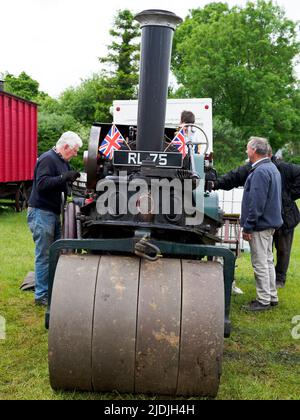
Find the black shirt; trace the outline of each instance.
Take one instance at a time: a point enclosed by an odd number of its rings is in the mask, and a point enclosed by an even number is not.
[[[233,170],[227,173],[223,176],[219,178],[215,182],[215,190],[219,189],[226,190],[228,191],[245,185],[245,183],[252,168],[252,164],[250,162]]]
[[[61,175],[70,170],[69,164],[52,149],[41,155],[38,160],[35,168],[34,175],[33,186],[29,201],[29,206],[52,212],[59,215],[61,212],[61,196],[62,192],[66,193],[67,187],[66,182],[63,181]]]

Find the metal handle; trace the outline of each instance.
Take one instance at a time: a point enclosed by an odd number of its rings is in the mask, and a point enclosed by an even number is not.
[[[158,259],[162,257],[160,249],[156,246],[152,244],[145,239],[143,237],[135,246],[135,255],[153,262],[158,260]],[[153,252],[154,250],[155,254],[156,255],[152,256],[150,255],[151,251]]]

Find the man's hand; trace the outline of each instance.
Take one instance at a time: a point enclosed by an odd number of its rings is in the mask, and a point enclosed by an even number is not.
[[[252,239],[252,234],[243,232],[243,239],[246,241],[250,242]]]
[[[76,179],[80,177],[80,173],[76,171],[68,171],[63,174],[62,175],[62,179],[63,181],[68,183],[69,182],[73,183]]]

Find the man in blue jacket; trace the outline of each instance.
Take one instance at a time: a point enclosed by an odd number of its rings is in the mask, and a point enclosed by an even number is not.
[[[243,228],[243,238],[250,243],[252,266],[253,264],[256,282],[257,298],[244,309],[255,312],[268,310],[273,306],[278,306],[278,296],[276,286],[276,278],[272,248],[274,231],[283,225],[282,215],[281,177],[279,172],[268,156],[269,146],[267,139],[256,137],[251,137],[247,147],[247,153],[252,166],[250,173],[245,184],[242,206],[241,225]]]
[[[272,150],[270,147],[269,156],[280,173],[282,182],[282,213],[283,223],[282,227],[275,232],[274,237],[274,243],[276,251],[277,263],[275,268],[276,272],[276,281],[277,289],[285,286],[289,264],[295,228],[300,222],[300,213],[295,200],[300,199],[300,165],[285,162],[272,155]],[[213,189],[216,190],[222,189],[227,191],[244,186],[252,168],[251,162],[250,162],[231,171],[214,181]]]

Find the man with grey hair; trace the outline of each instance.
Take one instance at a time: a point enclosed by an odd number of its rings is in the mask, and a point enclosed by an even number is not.
[[[49,249],[52,243],[61,238],[61,229],[60,216],[62,204],[62,193],[67,193],[67,184],[73,182],[80,176],[79,172],[70,169],[69,161],[76,156],[79,149],[82,145],[82,141],[76,133],[69,131],[61,136],[54,148],[43,154],[39,158],[35,167],[33,185],[32,191],[29,199],[28,218],[28,224],[32,233],[35,244],[35,303],[46,307],[48,295],[48,277]]]
[[[257,137],[251,137],[247,147],[247,153],[252,166],[250,173],[245,184],[242,206],[241,225],[243,228],[243,238],[250,243],[252,266],[253,264],[256,282],[257,298],[244,308],[249,311],[255,312],[268,310],[273,306],[278,306],[278,296],[276,286],[276,279],[273,254],[272,249],[274,231],[281,227],[283,223],[281,213],[282,209],[281,184],[281,178],[279,172],[268,156],[269,152],[269,144],[266,139]]]

